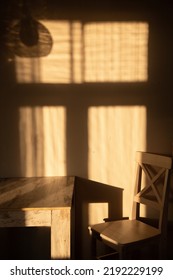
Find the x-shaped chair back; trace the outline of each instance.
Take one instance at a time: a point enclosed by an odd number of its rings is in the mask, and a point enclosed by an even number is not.
[[[169,169],[171,169],[172,161],[170,157],[159,155],[141,152],[136,152],[137,172],[136,180],[135,185],[135,190],[134,201],[132,211],[131,219],[138,219],[140,215],[140,204],[144,204],[148,207],[154,208],[159,211],[159,221],[158,228],[162,231],[164,217],[167,205],[168,181]]]

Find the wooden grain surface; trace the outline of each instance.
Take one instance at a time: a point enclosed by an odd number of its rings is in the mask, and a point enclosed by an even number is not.
[[[70,242],[71,244],[71,234],[70,217],[71,213],[70,209],[65,208],[63,209],[52,210],[52,215],[51,234],[51,259],[70,259],[71,253]]]
[[[39,210],[47,208],[48,209],[53,209],[67,207],[71,207],[73,193],[74,187],[74,181],[75,177],[71,176],[54,176],[50,177],[34,177],[12,178],[5,178],[0,180],[0,210],[6,209],[11,210],[17,209],[30,210],[39,209]]]
[[[47,211],[47,209],[45,210],[39,210],[23,211],[19,210],[5,211],[0,211],[0,227],[36,227],[51,226],[51,211]]]

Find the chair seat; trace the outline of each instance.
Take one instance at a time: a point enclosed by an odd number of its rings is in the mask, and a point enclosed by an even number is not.
[[[117,246],[118,245],[123,245],[135,243],[144,240],[156,237],[160,235],[160,230],[155,228],[140,221],[136,220],[120,220],[118,221],[108,222],[97,224],[93,226],[91,226],[92,233],[95,234],[101,238],[101,239],[111,243]]]

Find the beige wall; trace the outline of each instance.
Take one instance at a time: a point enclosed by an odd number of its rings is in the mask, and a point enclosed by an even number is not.
[[[34,59],[19,58],[9,54],[4,47],[1,58],[0,121],[0,177],[19,176],[66,175],[76,175],[123,188],[123,216],[128,215],[132,191],[134,164],[134,151],[139,150],[168,154],[172,153],[173,132],[171,59],[172,55],[171,26],[171,17],[168,11],[164,11],[150,7],[123,7],[117,6],[115,10],[108,6],[88,10],[63,8],[63,14],[57,7],[57,12],[51,13],[52,9],[48,6],[47,14],[48,22],[43,22],[52,33],[54,43],[52,51],[47,57]],[[111,24],[117,22],[138,22],[146,23],[148,27],[148,37],[141,39],[144,45],[148,42],[147,49],[128,41],[119,47],[124,49],[125,54],[119,53],[117,57],[113,57],[111,46],[115,48],[116,44],[109,46],[110,40],[109,34],[113,34],[112,28],[116,29],[117,25]],[[120,68],[111,71],[120,60],[120,54],[125,58],[125,66],[121,66],[121,75],[116,73]],[[169,218],[173,218],[172,196],[171,194],[169,212]],[[110,67],[111,60],[116,63]],[[102,26],[98,25],[98,20],[102,22]],[[139,52],[139,57],[133,54]],[[130,53],[127,52],[126,43]],[[96,41],[97,31],[99,36]],[[94,54],[96,59],[92,60]],[[141,66],[142,72],[139,76]],[[111,22],[110,26],[106,25]]]

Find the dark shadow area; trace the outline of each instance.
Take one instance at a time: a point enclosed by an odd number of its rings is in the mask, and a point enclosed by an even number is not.
[[[34,227],[23,227],[21,228],[0,228],[1,243],[0,258],[2,260],[11,260],[9,259],[18,260],[46,260],[50,259],[50,228],[48,227],[40,227],[42,228]]]

